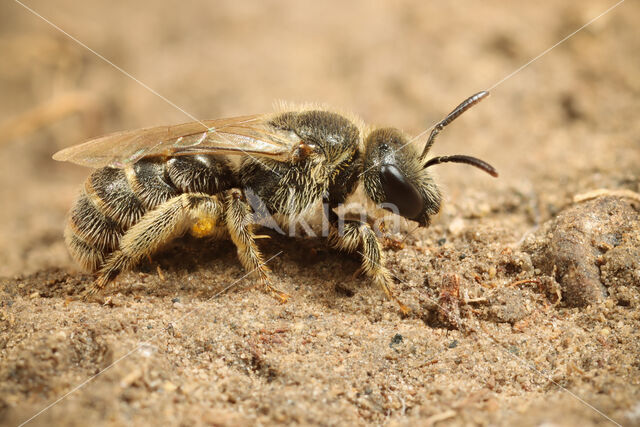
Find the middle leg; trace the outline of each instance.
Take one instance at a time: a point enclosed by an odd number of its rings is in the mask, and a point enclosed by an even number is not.
[[[226,219],[227,229],[232,240],[237,248],[238,256],[245,269],[250,273],[255,273],[258,277],[260,284],[264,286],[265,290],[278,300],[283,303],[289,299],[289,295],[277,289],[270,284],[269,275],[270,270],[265,264],[261,253],[255,241],[256,237],[253,230],[254,224],[253,212],[250,206],[244,199],[242,192],[238,189],[228,190],[226,202]]]

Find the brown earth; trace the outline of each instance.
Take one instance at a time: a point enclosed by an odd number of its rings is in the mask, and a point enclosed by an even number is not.
[[[56,401],[30,423],[45,425],[338,424],[449,425],[484,424],[554,425],[640,424],[640,263],[639,259],[640,123],[639,3],[628,1],[494,88],[490,97],[441,134],[433,154],[471,154],[491,162],[501,173],[497,180],[464,165],[434,167],[446,195],[445,206],[430,228],[415,230],[413,224],[395,238],[406,240],[398,248],[388,241],[387,263],[397,279],[397,293],[414,311],[406,318],[363,277],[353,277],[360,261],[327,249],[324,239],[272,237],[259,243],[270,261],[278,287],[293,296],[282,306],[244,280],[224,295],[215,294],[244,275],[231,243],[180,239],[152,261],[118,277],[117,288],[98,303],[77,298],[93,277],[79,271],[66,252],[62,236],[65,214],[89,170],[51,160],[53,151],[111,131],[184,122],[192,119],[12,1],[0,5],[0,154],[0,311],[0,425],[18,425]],[[270,111],[274,101],[317,102],[353,111],[371,124],[396,126],[414,135],[431,126],[467,95],[490,87],[615,3],[606,1],[506,3],[502,2],[220,2],[32,2],[27,5],[197,118],[215,118]]]

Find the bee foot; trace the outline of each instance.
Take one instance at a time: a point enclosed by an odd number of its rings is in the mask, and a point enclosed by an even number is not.
[[[81,294],[82,299],[86,301],[94,301],[98,300],[102,293],[105,287],[108,283],[104,276],[98,276],[94,281],[89,284]]]
[[[394,301],[398,304],[400,310],[404,316],[408,316],[412,311],[412,310],[398,299],[399,298],[393,297]]]
[[[264,289],[264,290],[268,293],[279,302],[283,304],[287,302],[289,300],[290,296],[290,295],[284,292],[279,290],[268,283],[263,283]]]
[[[93,283],[87,287],[80,295],[83,301],[89,302],[98,301],[100,298],[100,296],[102,289],[94,283]]]
[[[391,287],[387,285],[385,285],[384,287],[383,285],[383,290],[388,298],[394,301],[398,304],[400,310],[404,316],[405,316],[409,315],[412,311],[409,307],[404,304],[399,298],[395,296],[393,292]]]

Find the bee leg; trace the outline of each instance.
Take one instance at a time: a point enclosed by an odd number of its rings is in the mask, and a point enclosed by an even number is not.
[[[392,275],[384,265],[384,255],[382,250],[382,246],[375,233],[369,224],[358,221],[345,221],[343,227],[339,228],[335,222],[331,229],[329,239],[331,245],[336,248],[348,252],[354,252],[358,251],[362,256],[362,264],[359,270],[372,279],[385,293],[387,297],[395,301],[399,306],[403,314],[408,314],[411,310],[396,297],[393,292]]]
[[[188,226],[192,226],[192,234],[197,234],[203,221],[213,223],[224,222],[224,205],[214,196],[198,193],[185,193],[170,199],[153,210],[148,212],[122,236],[118,249],[109,255],[104,264],[98,272],[98,277],[88,289],[87,294],[93,294],[99,292],[122,271],[129,270],[145,257],[149,256],[158,250],[161,246],[184,232]]]
[[[270,295],[282,303],[286,303],[290,296],[272,286],[269,280],[269,275],[270,269],[264,264],[263,257],[255,241],[256,237],[253,231],[253,216],[251,208],[244,199],[240,190],[236,189],[229,190],[226,202],[226,222],[228,231],[233,242],[237,248],[238,256],[242,264],[247,271],[256,273],[260,283]]]

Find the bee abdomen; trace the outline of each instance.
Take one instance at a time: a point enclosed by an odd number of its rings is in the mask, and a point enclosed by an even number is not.
[[[89,195],[85,193],[78,198],[72,209],[69,221],[69,226],[73,229],[74,233],[84,241],[102,250],[113,250],[118,246],[119,238],[125,230],[115,221],[103,213],[92,201]]]
[[[128,184],[133,193],[143,205],[145,209],[150,210],[165,202],[181,193],[171,182],[167,173],[166,163],[159,159],[144,159],[125,169]]]
[[[167,171],[167,175],[172,184],[182,192],[189,193],[197,193],[216,194],[232,187],[235,181],[233,173],[228,161],[224,158],[220,156],[206,155],[198,155],[194,156],[185,156],[173,157],[166,162]]]
[[[107,253],[84,241],[75,233],[73,228],[69,224],[65,230],[65,241],[69,251],[75,261],[79,263],[84,269],[91,271],[96,271],[101,267],[105,260]]]
[[[142,217],[146,211],[145,207],[140,200],[134,193],[128,181],[125,171],[121,169],[111,168],[103,168],[94,172],[87,180],[85,184],[85,193],[91,198],[94,205],[107,217],[111,219],[115,222],[124,230],[128,229]]]
[[[85,182],[84,191],[72,207],[65,232],[66,243],[73,258],[86,269],[94,271],[102,265],[107,255],[119,247],[119,242],[122,235],[145,214],[146,208],[132,190],[124,170],[108,167],[95,170]]]
[[[100,211],[98,207],[92,202],[91,197],[84,191],[74,205],[70,213],[65,233],[66,243],[73,258],[84,267],[90,270],[96,270],[102,263],[106,255],[118,247],[119,240],[124,231],[120,225]]]

